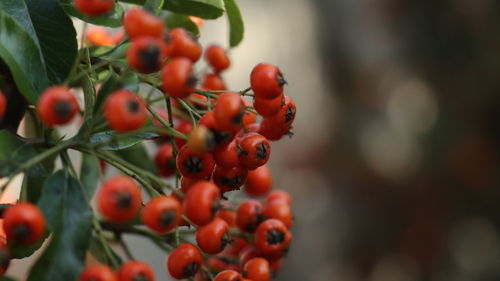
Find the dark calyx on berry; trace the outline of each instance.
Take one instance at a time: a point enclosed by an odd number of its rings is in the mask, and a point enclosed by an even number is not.
[[[139,107],[139,102],[135,100],[129,100],[127,103],[127,107],[129,112],[132,113],[137,113],[139,111],[140,105]]]
[[[226,232],[221,239],[221,246],[220,251],[224,250],[226,246],[230,244],[234,241],[231,237],[229,233],[230,232]]]
[[[192,75],[190,75],[187,80],[186,83],[189,86],[195,86],[197,84],[198,80],[196,76]]]
[[[71,115],[72,111],[72,107],[70,103],[66,101],[59,101],[54,104],[54,111],[57,117],[61,119],[65,119]]]
[[[226,142],[230,140],[232,136],[230,132],[222,131],[220,131],[212,130],[216,144],[218,144]]]
[[[183,272],[184,276],[189,277],[189,276],[193,276],[198,270],[200,266],[200,264],[196,262],[192,262],[184,268]]]
[[[294,119],[295,115],[295,111],[292,107],[288,107],[286,112],[285,115],[285,122],[288,123],[290,122]]]
[[[258,227],[266,218],[262,214],[258,214],[260,215],[257,215],[256,221],[250,223],[246,225],[245,229],[246,231],[251,233],[255,232]]]
[[[281,88],[285,85],[288,84],[281,72],[279,72],[276,78],[277,81],[280,88]]]
[[[145,274],[141,273],[137,274],[135,277],[134,275],[133,281],[151,281]]]
[[[268,156],[268,148],[266,144],[262,143],[256,147],[256,155],[258,159],[266,159]]]
[[[26,224],[19,224],[13,227],[13,235],[16,241],[18,242],[22,242],[27,240],[31,234],[31,230],[29,226]]]
[[[176,212],[172,210],[167,210],[160,215],[159,219],[159,223],[163,226],[168,226],[172,224],[176,216]]]
[[[139,51],[138,55],[140,60],[142,63],[146,72],[153,72],[158,70],[160,66],[159,58],[160,54],[160,50],[158,46],[154,45],[152,45]]]
[[[10,256],[9,251],[5,248],[1,249],[0,250],[0,267],[4,269],[5,269],[9,266],[10,262]]]
[[[240,176],[236,176],[232,178],[222,177],[221,180],[222,185],[226,186],[233,187],[233,188],[241,186],[243,182],[244,178]]]
[[[202,160],[199,157],[194,156],[187,158],[187,159],[184,163],[184,167],[188,173],[196,174],[202,171],[204,167]]]
[[[284,233],[278,230],[274,229],[267,232],[266,237],[267,242],[271,245],[281,244],[284,241],[285,235]]]
[[[245,111],[243,110],[238,114],[231,120],[233,124],[240,124],[242,121],[245,114]]]
[[[117,204],[119,208],[123,209],[127,209],[131,207],[132,203],[132,199],[131,195],[127,192],[120,192],[116,195],[117,197]]]

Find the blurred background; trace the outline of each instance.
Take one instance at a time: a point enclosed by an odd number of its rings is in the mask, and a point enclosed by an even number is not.
[[[293,245],[276,280],[409,281],[476,281],[500,280],[500,191],[499,187],[500,89],[500,2],[492,0],[254,0],[239,2],[246,25],[244,42],[230,53],[234,63],[225,77],[230,89],[243,89],[249,86],[249,74],[255,63],[268,62],[280,66],[289,83],[285,93],[295,99],[298,108],[293,137],[273,144],[270,162],[276,189],[285,189],[293,194],[295,217]],[[148,242],[137,237],[127,237],[137,258],[153,264],[158,280],[168,280],[164,267],[165,255]],[[223,19],[205,22],[200,40],[204,45],[212,43],[227,45],[227,22]],[[16,262],[10,271],[21,276],[26,264]]]

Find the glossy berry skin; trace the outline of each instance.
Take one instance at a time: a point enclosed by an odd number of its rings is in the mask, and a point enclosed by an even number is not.
[[[181,205],[178,200],[173,197],[169,196],[159,196],[155,197],[148,202],[143,209],[141,218],[143,223],[149,228],[159,233],[167,233],[176,227],[181,217],[182,210]]]
[[[263,208],[262,204],[258,201],[254,200],[247,200],[242,202],[237,209],[236,213],[237,221],[237,225],[242,231],[251,233],[255,232],[257,228],[264,219],[263,214]]]
[[[218,167],[226,168],[227,169],[235,167],[239,165],[238,152],[238,148],[236,139],[232,139],[234,140],[225,145],[222,145],[215,149],[213,153],[214,159]]]
[[[292,239],[291,234],[288,230],[284,223],[279,220],[275,219],[267,219],[259,225],[255,233],[254,239],[254,243],[256,247],[261,253],[266,254],[279,254],[285,251]]]
[[[230,65],[230,61],[224,49],[217,45],[213,45],[208,47],[205,51],[205,59],[208,63],[214,70],[215,73],[219,73],[227,69]]]
[[[179,246],[170,253],[167,260],[167,268],[171,276],[177,279],[183,279],[188,278],[195,275],[201,267],[202,261],[202,257],[200,251],[194,246],[188,243],[184,243]]]
[[[292,226],[293,218],[292,211],[290,205],[283,201],[273,201],[269,203],[264,205],[264,209],[263,212],[265,217],[269,219],[277,219],[284,223],[287,228],[289,228]]]
[[[269,204],[274,201],[282,201],[289,205],[293,204],[292,203],[292,198],[289,194],[288,192],[281,190],[274,190],[267,195],[266,200],[266,204]]]
[[[202,51],[201,45],[189,34],[182,28],[175,28],[170,31],[169,36],[169,42],[172,47],[171,57],[183,57],[187,58],[193,62],[193,63],[197,61],[201,57]]]
[[[294,101],[289,97],[285,95],[285,104],[280,110],[277,114],[264,118],[261,123],[260,133],[270,140],[274,140],[273,141],[281,139],[290,129],[295,119],[296,113],[296,106]]]
[[[250,260],[244,265],[243,274],[244,277],[254,281],[268,281],[271,279],[271,275],[269,262],[266,259],[258,257]]]
[[[226,247],[226,248],[222,254],[230,257],[237,258],[241,252],[245,247],[249,245],[247,241],[245,239],[237,237],[234,237],[233,243],[232,243]]]
[[[160,78],[163,84],[162,86],[167,95],[174,98],[186,98],[194,91],[196,83],[196,78],[193,76],[192,71],[193,70],[192,63],[189,59],[182,57],[178,57],[172,59],[163,67]]]
[[[4,275],[8,268],[10,264],[11,256],[9,248],[7,246],[5,239],[2,237],[1,236],[0,243],[0,276]]]
[[[229,231],[229,227],[225,220],[220,218],[216,217],[209,223],[205,225],[198,228],[196,232],[196,240],[198,245],[204,253],[212,254],[216,254],[222,252],[226,246],[232,241]]]
[[[201,154],[195,153],[188,147],[190,146],[184,145],[180,150],[177,156],[176,164],[181,175],[188,178],[199,179],[205,178],[211,175],[213,171],[215,164],[213,157],[210,153],[205,153]]]
[[[220,167],[216,167],[216,168],[213,174],[213,180],[216,185],[220,188],[221,192],[227,192],[237,190],[242,186],[245,181],[247,177],[248,170],[243,167],[238,166],[228,169]]]
[[[140,37],[152,37],[161,38],[165,29],[164,23],[161,19],[154,16],[148,12],[140,8],[133,8],[124,15],[123,21],[123,25],[128,36],[133,39]]]
[[[201,86],[202,89],[210,91],[221,91],[226,90],[226,86],[225,83],[222,78],[218,75],[209,73],[205,75]]]
[[[184,134],[189,135],[191,131],[193,128],[192,123],[183,119],[177,119],[177,122],[174,122],[174,128],[178,131]],[[176,144],[179,149],[183,147],[187,142],[186,140],[178,137],[176,137],[175,140]]]
[[[134,218],[137,214],[141,206],[141,194],[138,185],[129,177],[119,175],[113,177],[105,182],[100,189],[97,195],[97,204],[102,215],[111,222],[120,223],[126,222]]]
[[[168,54],[168,50],[167,46],[161,39],[152,37],[138,37],[140,38],[132,39],[132,43],[127,52],[127,60],[129,65],[134,68],[139,72],[147,74],[159,71],[161,68]]]
[[[47,126],[61,125],[70,122],[76,114],[79,107],[76,98],[71,90],[64,86],[52,86],[54,87],[47,88],[41,95],[38,101],[37,107],[40,118]]]
[[[260,115],[265,117],[268,116],[276,115],[285,104],[284,94],[282,93],[277,97],[272,99],[258,98],[259,97],[254,98],[254,100],[253,105],[255,109]]]
[[[238,141],[238,147],[239,149],[238,154],[239,160],[241,165],[251,170],[255,169],[265,164],[268,160],[271,152],[271,148],[269,142],[266,138],[261,135],[257,133],[247,133],[242,136]]]
[[[226,209],[221,209],[217,211],[216,216],[217,217],[223,219],[228,225],[230,227],[236,226],[236,212],[232,210]]]
[[[240,269],[237,266],[217,257],[211,257],[207,259],[207,266],[213,271],[218,272],[226,270],[229,270],[236,271]]]
[[[176,160],[173,153],[173,147],[171,143],[166,143],[161,145],[158,150],[155,156],[155,163],[159,174],[164,177],[169,177],[174,175],[176,171]]]
[[[231,92],[221,94],[218,98],[214,108],[214,115],[217,127],[220,130],[232,132],[238,131],[241,127],[243,117],[245,110],[245,106],[243,100],[239,94]]]
[[[217,146],[220,146],[229,143],[234,137],[234,133],[228,131],[220,130],[217,125],[217,123],[215,117],[214,111],[213,110],[206,113],[202,116],[199,121],[199,125],[202,125],[210,129],[214,135],[215,141]]]
[[[146,108],[144,101],[136,94],[128,90],[118,90],[110,94],[106,101],[104,109],[104,115],[107,120],[110,127],[117,132],[125,132],[135,130],[141,128],[145,123],[147,119]]]
[[[119,280],[115,272],[108,266],[100,264],[96,264],[94,265],[88,266],[82,273],[80,276],[79,281],[117,281]]]
[[[211,130],[204,126],[200,125],[192,129],[189,135],[187,144],[192,152],[199,154],[203,154],[214,150],[216,144],[215,142],[215,138]]]
[[[45,231],[46,225],[44,215],[36,205],[28,202],[21,202],[7,208],[3,216],[3,228],[8,241],[23,244],[33,244],[41,238]]]
[[[143,262],[137,261],[131,261],[124,263],[121,267],[118,272],[118,279],[121,281],[155,281],[154,274],[150,266]]]
[[[216,281],[242,281],[242,279],[241,275],[237,272],[233,270],[225,270],[218,273],[213,280]]]
[[[265,63],[261,63],[254,67],[251,73],[250,80],[251,87],[254,93],[256,98],[271,99],[278,97],[282,93],[283,87],[286,82],[278,67],[270,64]]]
[[[253,246],[252,245],[248,245],[242,249],[239,254],[239,263],[241,267],[241,269],[243,269],[244,265],[250,260],[257,257],[261,257],[261,255],[257,249]]]
[[[267,193],[271,190],[272,186],[272,175],[270,169],[266,164],[248,172],[247,179],[245,185],[244,191],[248,194],[254,196],[261,196]]]
[[[115,2],[114,0],[74,0],[75,8],[81,13],[88,16],[96,16],[104,14],[109,12],[113,9]]]
[[[219,190],[214,184],[207,181],[200,181],[195,184],[189,189],[183,202],[183,207],[184,215],[191,221],[199,226],[205,225],[212,221],[216,212],[219,208],[220,194]]]
[[[7,106],[7,100],[3,92],[0,89],[0,119],[2,119],[5,113]]]

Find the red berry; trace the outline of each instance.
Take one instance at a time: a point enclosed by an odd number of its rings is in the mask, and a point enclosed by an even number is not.
[[[241,127],[242,122],[245,110],[245,106],[243,100],[240,95],[236,93],[228,92],[229,93],[224,93],[219,96],[213,110],[217,128],[224,131],[234,132],[238,131]]]
[[[285,104],[285,101],[283,92],[277,97],[272,99],[268,99],[256,97],[254,99],[253,105],[255,109],[260,115],[265,116],[271,116],[277,114],[280,110]]]
[[[210,152],[214,149],[216,144],[215,142],[215,138],[211,130],[204,126],[200,125],[192,129],[188,137],[187,145],[189,146],[190,150],[197,154],[201,154],[205,153]]]
[[[216,217],[209,223],[205,225],[199,227],[196,232],[196,240],[198,245],[203,252],[210,254],[216,254],[222,252],[226,246],[228,244],[232,242],[231,237],[229,231],[229,227],[227,223],[223,219]]]
[[[227,69],[230,65],[230,61],[225,51],[221,47],[216,45],[213,45],[208,47],[205,51],[205,59],[212,67],[216,73],[219,73]]]
[[[173,153],[173,147],[171,143],[166,143],[162,145],[161,145],[155,156],[155,163],[157,167],[158,171],[159,174],[164,177],[169,177],[174,175],[176,171],[176,160]]]
[[[253,200],[247,200],[240,204],[237,210],[237,224],[240,229],[245,232],[253,233],[264,219],[263,214],[263,209],[262,205],[259,201]]]
[[[45,90],[40,96],[37,107],[40,118],[45,124],[49,126],[67,124],[75,116],[78,110],[78,103],[72,91],[68,88],[64,86],[54,86]]]
[[[219,146],[213,153],[214,159],[218,167],[227,168],[231,168],[235,167],[239,165],[238,152],[238,148],[236,139],[234,139],[234,140],[227,144]]]
[[[241,238],[235,237],[232,243],[226,247],[226,248],[223,253],[225,255],[232,257],[238,257],[240,253],[245,247],[249,245],[247,241],[245,239]]]
[[[296,106],[293,100],[289,97],[285,95],[285,104],[280,110],[277,114],[270,116],[264,118],[261,123],[261,127],[259,132],[267,138],[271,140],[278,140],[287,133],[290,129],[292,124],[295,119],[296,111]]]
[[[169,36],[170,45],[172,46],[172,50],[171,55],[173,57],[183,57],[187,58],[193,62],[193,63],[197,61],[201,56],[202,50],[201,45],[196,41],[194,37],[189,34],[182,28],[175,28],[170,31]]]
[[[7,208],[3,216],[3,228],[8,240],[16,243],[27,244],[32,244],[39,240],[45,232],[45,219],[43,214],[37,206],[28,202],[21,202]]]
[[[250,128],[248,127],[256,122],[256,114],[247,110],[245,110],[243,118],[243,122],[247,127],[248,130]],[[251,106],[251,103],[247,102],[249,101],[244,100],[245,107],[246,106]]]
[[[264,63],[260,63],[252,70],[250,78],[251,87],[255,95],[255,97],[267,99],[272,99],[277,97],[282,93],[283,87],[286,82],[278,67],[273,65]]]
[[[224,256],[222,256],[216,255],[218,256],[209,257],[207,260],[207,264],[209,268],[213,271],[218,272],[226,270],[235,270],[233,271],[239,270],[237,266],[228,262],[228,261],[224,259]]]
[[[88,267],[84,270],[80,276],[79,281],[118,281],[118,278],[116,274],[109,266],[100,264],[96,264]]]
[[[208,224],[213,219],[216,212],[219,208],[220,192],[218,188],[213,184],[207,181],[199,181],[189,189],[183,202],[183,210],[186,217],[194,223],[200,226]]]
[[[195,153],[185,144],[180,150],[177,156],[176,163],[178,169],[182,176],[190,178],[199,179],[205,178],[211,175],[213,171],[215,164],[212,154],[206,153],[201,154]]]
[[[118,90],[114,92],[107,98],[104,110],[104,114],[110,127],[117,132],[125,132],[135,130],[141,128],[145,123],[147,119],[146,108],[144,101],[139,96],[128,90]]]
[[[265,194],[269,192],[272,186],[272,175],[270,169],[266,164],[248,172],[247,179],[244,190],[247,194],[255,196],[260,196]]]
[[[74,3],[77,10],[83,14],[90,16],[96,16],[104,14],[109,12],[113,9],[115,2],[115,0],[74,0]]]
[[[236,212],[232,210],[226,209],[221,209],[217,211],[216,216],[217,217],[223,219],[228,225],[230,227],[236,226]]]
[[[132,179],[128,177],[119,175],[107,180],[102,186],[97,195],[97,201],[101,214],[110,221],[119,223],[126,222],[134,218],[138,212],[141,206],[141,196],[140,189]]]
[[[192,72],[192,63],[189,59],[182,57],[178,57],[170,60],[163,68],[161,74],[161,78],[163,90],[171,97],[176,98],[185,98],[189,96],[195,89],[196,79]]]
[[[287,248],[292,239],[291,234],[288,230],[284,223],[279,220],[275,219],[267,219],[259,225],[255,233],[254,240],[255,245],[260,252],[264,254],[276,254],[283,253]]]
[[[215,184],[219,187],[222,193],[237,190],[242,186],[245,181],[247,177],[248,170],[244,167],[236,166],[236,167],[225,169],[227,168],[217,167],[216,168],[213,174],[213,180]]]
[[[242,277],[241,276],[237,271],[231,270],[225,270],[218,273],[213,280],[214,281],[242,281]]]
[[[260,253],[259,252],[255,247],[251,245],[247,245],[240,251],[239,256],[239,263],[242,269],[243,269],[244,265],[250,260],[257,257],[261,257]]]
[[[142,220],[144,224],[151,229],[157,232],[162,233],[167,233],[176,227],[179,220],[180,220],[182,209],[181,211],[181,206],[178,200],[172,197],[166,196],[159,196],[150,200],[145,206],[142,213]]]
[[[234,135],[234,134],[228,131],[220,130],[217,125],[214,112],[213,110],[206,113],[202,116],[199,121],[199,125],[202,125],[210,129],[214,135],[215,141],[218,146],[223,145],[228,143],[233,139]]]
[[[188,243],[184,243],[179,246],[170,253],[167,260],[167,268],[171,276],[177,279],[184,279],[193,276],[197,273],[201,266],[202,261],[202,257],[200,251],[194,246]]]
[[[183,119],[175,119],[177,120],[176,124],[174,121],[174,128],[178,131],[184,134],[188,135],[191,131],[193,128],[192,123]],[[175,141],[177,146],[179,149],[183,147],[187,142],[186,140],[178,137],[175,137]]]
[[[271,275],[269,262],[266,259],[258,257],[250,260],[244,265],[243,274],[245,277],[251,279],[249,280],[258,281],[268,281],[271,279]]]
[[[143,10],[140,8],[133,8],[124,15],[123,21],[123,25],[128,36],[133,39],[140,37],[146,36],[160,38],[162,37],[165,27],[163,22],[161,19],[154,16],[148,12]]]
[[[168,54],[168,49],[165,43],[161,39],[152,37],[139,37],[132,40],[132,43],[127,52],[127,60],[129,65],[137,70],[142,73],[147,73],[145,74],[156,72],[160,70]]]
[[[118,275],[118,279],[121,281],[155,281],[154,274],[150,266],[143,262],[137,261],[130,261],[123,264],[119,270]]]
[[[226,90],[226,86],[222,78],[218,75],[209,73],[205,75],[201,86],[202,89],[210,91],[221,91]]]
[[[266,138],[261,135],[257,133],[252,132],[243,135],[238,141],[238,154],[239,160],[241,165],[251,170],[255,169],[265,164],[268,160],[270,156],[271,150],[270,144]]]
[[[6,241],[4,237],[1,237],[0,240],[0,276],[4,275],[8,268],[10,263],[11,257],[10,250],[7,246]]]
[[[271,192],[270,192],[266,198],[266,204],[269,204],[274,201],[282,201],[289,205],[293,204],[292,203],[292,198],[289,194],[288,192],[281,190],[275,190]]]
[[[3,92],[0,89],[0,120],[3,117],[6,111],[7,105],[7,100]]]
[[[275,201],[272,201],[264,206],[264,210],[263,212],[265,217],[269,219],[277,219],[284,223],[287,228],[290,228],[292,224],[293,218],[292,211],[290,205],[283,201],[277,201],[279,200]]]

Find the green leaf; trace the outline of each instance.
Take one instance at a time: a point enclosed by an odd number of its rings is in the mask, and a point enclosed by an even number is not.
[[[143,143],[138,143],[133,146],[122,150],[116,151],[115,152],[118,156],[130,163],[145,170],[149,171],[155,174],[157,173],[157,169],[155,164],[150,156],[149,156]]]
[[[224,2],[229,23],[230,37],[230,47],[234,47],[238,45],[243,39],[244,35],[244,23],[241,15],[240,10],[235,0],[224,0]]]
[[[144,140],[152,139],[157,138],[161,134],[149,132],[145,133],[138,133],[136,134],[123,136],[112,131],[106,131],[95,134],[90,137],[90,143],[94,145],[103,144],[102,146],[99,146],[99,149],[104,150],[119,150],[127,148],[132,146]]]
[[[65,171],[58,171],[48,179],[44,187],[44,191],[38,205],[46,217],[49,228],[54,229],[54,233],[51,242],[45,251],[32,268],[27,281],[66,280],[77,280],[83,268],[84,264],[85,254],[89,244],[92,232],[92,211],[87,201],[82,187],[78,181],[73,178]]]
[[[195,16],[206,19],[214,19],[219,17],[223,15],[224,11],[224,5],[223,0],[166,0],[162,8],[168,10],[178,13],[182,14]],[[120,0],[121,2],[125,2],[140,5],[144,5],[145,0]]]
[[[113,9],[110,13],[104,15],[96,16],[89,17],[82,14],[76,10],[73,4],[73,0],[59,0],[60,5],[66,12],[68,14],[74,17],[76,17],[84,21],[92,24],[97,25],[112,27],[120,27],[122,24],[122,19],[124,12],[123,8],[120,4],[116,3]]]
[[[80,180],[86,192],[87,198],[90,200],[93,196],[97,187],[100,171],[100,165],[99,161],[95,156],[84,153],[82,156],[82,161],[80,173]]]
[[[165,0],[146,0],[144,4],[144,9],[156,15],[160,12],[162,7],[163,7],[164,1]]]
[[[0,56],[9,67],[11,71],[18,89],[25,97],[29,103],[34,104],[37,102],[40,93],[50,85],[45,68],[45,66],[41,52],[37,45],[29,33],[10,16],[4,10],[0,10]]]
[[[61,84],[67,77],[77,56],[77,51],[78,47],[76,38],[77,34],[72,21],[60,6],[57,0],[24,0],[26,3],[33,26],[34,26],[37,37],[35,41],[39,43],[44,59],[48,77],[52,84]]]
[[[190,16],[174,13],[168,13],[165,21],[168,28],[171,29],[179,27],[181,27],[194,34],[199,34],[199,29],[197,25],[188,17]]]

